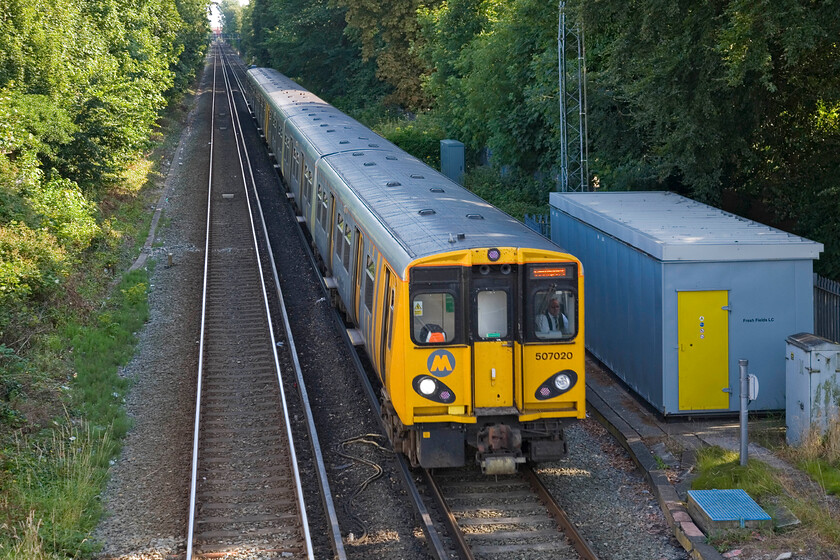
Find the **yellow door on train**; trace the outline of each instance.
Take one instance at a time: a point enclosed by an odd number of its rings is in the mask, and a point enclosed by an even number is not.
[[[708,410],[729,408],[729,393],[724,391],[729,388],[728,354],[729,343],[728,330],[728,291],[686,291],[678,292],[678,327],[679,357],[678,364],[679,410]]]
[[[477,289],[473,297],[476,308],[476,321],[473,327],[473,405],[477,413],[482,413],[480,409],[503,408],[513,407],[514,402],[514,364],[513,343],[510,316],[510,297],[508,289]]]

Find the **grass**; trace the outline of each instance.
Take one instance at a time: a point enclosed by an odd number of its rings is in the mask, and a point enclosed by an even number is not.
[[[9,449],[4,450],[4,474],[0,518],[5,529],[0,536],[0,559],[35,558],[87,558],[97,551],[97,545],[89,538],[101,514],[100,494],[104,486],[110,460],[119,452],[121,439],[131,425],[122,405],[129,383],[118,375],[118,368],[131,358],[136,340],[134,334],[148,317],[147,289],[148,272],[139,270],[125,276],[106,307],[99,311],[90,322],[68,322],[59,338],[72,345],[71,362],[75,371],[70,388],[71,411],[62,419],[35,433],[17,435]]]
[[[152,214],[149,209],[157,195],[162,171],[153,163],[172,153],[180,135],[178,124],[188,108],[183,104],[177,104],[170,119],[172,127],[155,151],[132,166],[102,205],[102,228],[105,233],[68,281],[66,297],[37,310],[39,330],[26,334],[25,352],[0,346],[0,379],[4,380],[0,392],[0,508],[0,560],[48,560],[93,558],[99,547],[90,537],[102,514],[100,496],[106,482],[110,461],[120,452],[121,440],[131,425],[123,406],[130,383],[119,375],[119,368],[133,357],[137,334],[148,317],[148,271],[140,270],[121,276],[117,271],[127,269],[147,237]]]
[[[719,447],[708,447],[697,451],[697,466],[698,474],[691,484],[694,489],[742,489],[757,500],[772,495],[778,495],[782,490],[777,471],[761,461],[754,459],[749,459],[747,465],[741,467],[739,453],[723,449]]]
[[[780,445],[775,450],[813,480],[808,480],[803,474],[787,473],[771,467],[759,460],[751,458],[746,466],[741,466],[738,452],[725,450],[718,447],[710,447],[699,450],[697,456],[696,477],[691,484],[693,489],[743,489],[770,513],[786,508],[800,521],[800,525],[790,532],[778,533],[767,530],[758,531],[746,529],[730,531],[711,536],[710,543],[722,551],[738,546],[746,546],[758,540],[767,542],[763,545],[774,549],[803,550],[828,558],[840,550],[840,519],[825,501],[826,493],[836,492],[840,484],[840,471],[833,455],[836,433],[830,430],[827,435],[817,437],[809,444],[797,448]],[[767,440],[779,442],[774,435]]]

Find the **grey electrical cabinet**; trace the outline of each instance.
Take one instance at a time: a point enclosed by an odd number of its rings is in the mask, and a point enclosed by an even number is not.
[[[791,445],[799,445],[804,441],[812,429],[819,435],[823,434],[830,423],[840,421],[840,350],[840,345],[811,333],[801,333],[787,337],[787,351],[786,384],[787,402],[786,406],[787,442]]]
[[[465,157],[464,144],[460,141],[448,139],[440,140],[441,166],[441,173],[459,184],[463,184],[464,167]]]
[[[731,412],[739,410],[739,359],[749,360],[749,373],[756,375],[762,388],[750,410],[785,410],[785,338],[792,333],[813,330],[813,264],[824,245],[755,222],[670,192],[602,192],[598,193],[550,193],[552,240],[583,261],[585,285],[586,346],[590,352],[664,415],[677,415]]]

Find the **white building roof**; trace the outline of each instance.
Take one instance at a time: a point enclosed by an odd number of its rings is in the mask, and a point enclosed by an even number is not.
[[[822,244],[761,224],[670,192],[602,192],[598,193],[550,193],[551,206],[662,261],[741,261],[817,259],[823,250]]]

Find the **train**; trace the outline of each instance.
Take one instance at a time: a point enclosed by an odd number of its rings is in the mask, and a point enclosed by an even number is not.
[[[548,239],[493,206],[275,70],[251,66],[247,72],[246,99],[276,163],[284,188],[309,236],[335,305],[343,311],[381,384],[381,415],[392,446],[415,466],[439,468],[464,466],[470,453],[485,474],[514,473],[520,464],[557,460],[569,452],[564,429],[585,416],[584,280],[581,262]]]

